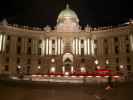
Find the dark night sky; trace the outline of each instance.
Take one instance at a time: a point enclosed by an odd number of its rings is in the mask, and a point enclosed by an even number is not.
[[[65,8],[65,0],[2,0],[0,4],[0,13],[1,11],[0,19],[7,18],[10,24],[11,23],[15,23],[24,25],[35,26],[43,26],[47,25],[47,24],[52,26],[56,25],[56,20],[58,15],[61,10]],[[71,8],[76,12],[80,20],[80,24],[83,25],[89,24],[92,25],[105,25],[118,24],[122,23],[126,21],[130,18],[133,18],[133,8],[130,2],[126,0],[125,1],[119,0],[68,0],[67,2],[69,3]]]

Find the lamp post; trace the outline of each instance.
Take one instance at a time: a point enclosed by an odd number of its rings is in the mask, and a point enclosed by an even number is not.
[[[97,66],[99,63],[100,62],[96,59],[94,62],[96,65],[96,70],[100,68],[100,66]]]

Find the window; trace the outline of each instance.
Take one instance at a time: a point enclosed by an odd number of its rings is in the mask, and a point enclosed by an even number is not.
[[[128,41],[129,39],[129,37],[127,36],[125,36],[125,40]]]
[[[127,63],[130,63],[130,59],[131,58],[127,57]]]
[[[18,37],[18,40],[16,41],[21,42],[21,37]]]
[[[27,64],[31,64],[31,59],[28,59],[27,62]]]
[[[19,45],[17,48],[17,54],[20,54],[21,52],[21,47]]]
[[[85,59],[83,57],[81,60],[81,63],[84,63],[85,61]]]
[[[52,53],[54,56],[55,52],[55,48],[52,48]]]
[[[55,44],[55,40],[52,40],[52,44]]]
[[[85,43],[84,42],[84,40],[81,40],[81,44]]]
[[[114,37],[114,42],[118,42],[118,38],[116,37]]]
[[[119,71],[120,70],[118,65],[117,67],[116,65],[116,71]]]
[[[8,34],[7,39],[8,40],[10,40],[10,36]]]
[[[104,39],[104,43],[107,44],[107,39]]]
[[[84,53],[84,48],[81,48],[81,54],[83,57]]]
[[[128,43],[126,46],[126,53],[129,53],[130,51],[130,47]]]
[[[7,65],[4,66],[4,71],[9,71],[9,66]]]
[[[38,63],[40,66],[41,62],[41,59],[38,59]]]
[[[117,46],[115,46],[115,53],[118,54],[119,54],[119,47]]]
[[[41,55],[41,48],[38,48],[38,55]]]
[[[105,55],[108,55],[108,48],[106,46],[105,51]]]
[[[42,40],[39,40],[38,43],[41,44],[42,42]]]
[[[8,56],[5,60],[7,64],[8,62],[9,64],[9,60],[10,60]]]
[[[131,65],[127,65],[127,70],[130,71],[131,71]]]
[[[30,38],[29,37],[28,42],[31,43],[32,39]]]
[[[4,51],[8,54],[10,49],[10,45],[6,45],[6,51]]]
[[[17,58],[17,64],[20,64],[20,58]]]
[[[27,54],[30,55],[31,55],[31,47],[28,47],[28,51]]]
[[[116,58],[116,63],[119,63],[119,58]]]

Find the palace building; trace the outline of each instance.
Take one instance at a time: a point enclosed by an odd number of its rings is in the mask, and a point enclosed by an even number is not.
[[[11,25],[5,20],[1,21],[0,28],[0,74],[5,73],[14,75],[22,72],[25,74],[43,74],[51,72],[60,73],[69,72],[73,73],[74,72],[89,72],[94,71],[98,69],[107,69],[111,70],[115,72],[123,69],[129,71],[133,71],[133,21],[131,20],[128,22],[121,25],[116,26],[98,27],[97,28],[87,25],[83,29],[79,24],[79,20],[77,14],[67,5],[65,9],[60,12],[58,17],[56,26],[54,28],[47,26],[43,28],[24,26],[20,26],[16,24]]]

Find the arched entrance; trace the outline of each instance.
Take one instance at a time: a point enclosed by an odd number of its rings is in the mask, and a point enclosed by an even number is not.
[[[71,70],[72,65],[73,67],[73,55],[70,53],[65,53],[63,56],[63,65],[65,72],[70,72]]]

